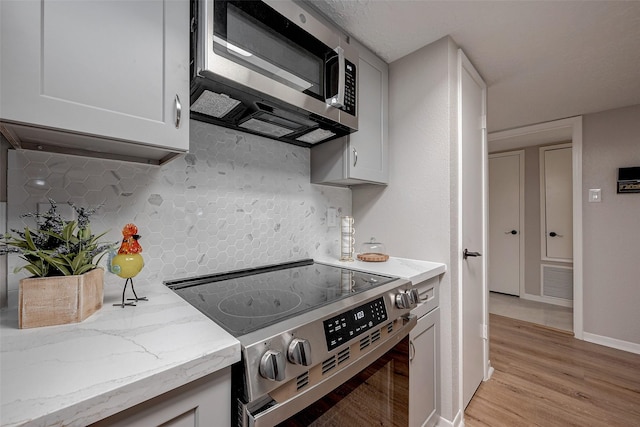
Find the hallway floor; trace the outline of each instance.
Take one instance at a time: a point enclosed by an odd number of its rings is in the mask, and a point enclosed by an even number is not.
[[[493,292],[489,293],[489,313],[530,322],[562,330],[573,332],[573,312],[572,308],[522,299],[516,296],[507,295]]]
[[[481,384],[465,411],[464,426],[469,427],[640,427],[640,355],[627,352],[575,339],[570,334],[531,323],[491,314],[490,319],[490,361],[495,370],[491,379]]]

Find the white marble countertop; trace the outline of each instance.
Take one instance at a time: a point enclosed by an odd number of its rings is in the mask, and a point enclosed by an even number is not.
[[[81,323],[21,330],[17,328],[17,310],[2,310],[0,330],[0,423],[3,427],[27,425],[32,426],[84,426],[226,367],[240,360],[240,345],[237,340],[162,284],[158,283],[139,287],[138,294],[143,293],[150,301],[140,301],[136,307],[111,306],[120,301],[122,291],[106,284],[103,308]]]
[[[424,281],[430,279],[446,272],[446,266],[445,264],[419,260],[391,257],[386,262],[364,262],[357,259],[351,262],[341,261],[334,258],[324,258],[320,257],[315,259],[315,261],[326,264],[362,271],[403,278],[409,280],[415,285]]]
[[[139,287],[150,300],[133,307],[111,306],[121,300],[121,289],[105,285],[104,307],[82,323],[21,330],[17,328],[17,310],[3,310],[0,314],[0,423],[3,427],[29,425],[44,426],[85,426],[240,361],[240,345],[237,340],[162,284],[158,283]],[[316,262],[363,271],[405,278],[416,284],[446,272],[446,264],[391,257],[387,262],[374,263],[358,261],[344,262],[329,258],[316,258]]]

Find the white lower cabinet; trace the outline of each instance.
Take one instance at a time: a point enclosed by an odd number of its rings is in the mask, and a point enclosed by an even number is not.
[[[91,427],[151,427],[155,426],[170,427],[204,426],[211,427],[229,427],[231,423],[231,368],[227,367],[219,371],[166,393],[109,417],[91,425]]]
[[[435,308],[417,320],[417,326],[410,332],[410,336],[409,399],[409,427],[434,426],[438,420],[437,408],[438,398],[438,369],[439,308]]]

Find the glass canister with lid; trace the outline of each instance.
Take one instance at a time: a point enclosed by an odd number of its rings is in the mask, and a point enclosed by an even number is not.
[[[378,241],[375,237],[371,237],[371,239],[367,242],[362,243],[360,246],[360,250],[357,256],[358,260],[369,262],[383,262],[388,260],[389,256],[387,253],[386,247],[383,243]]]

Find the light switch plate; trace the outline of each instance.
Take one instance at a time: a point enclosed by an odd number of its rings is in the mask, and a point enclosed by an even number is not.
[[[589,202],[592,203],[600,203],[602,197],[601,193],[601,189],[589,189]]]

